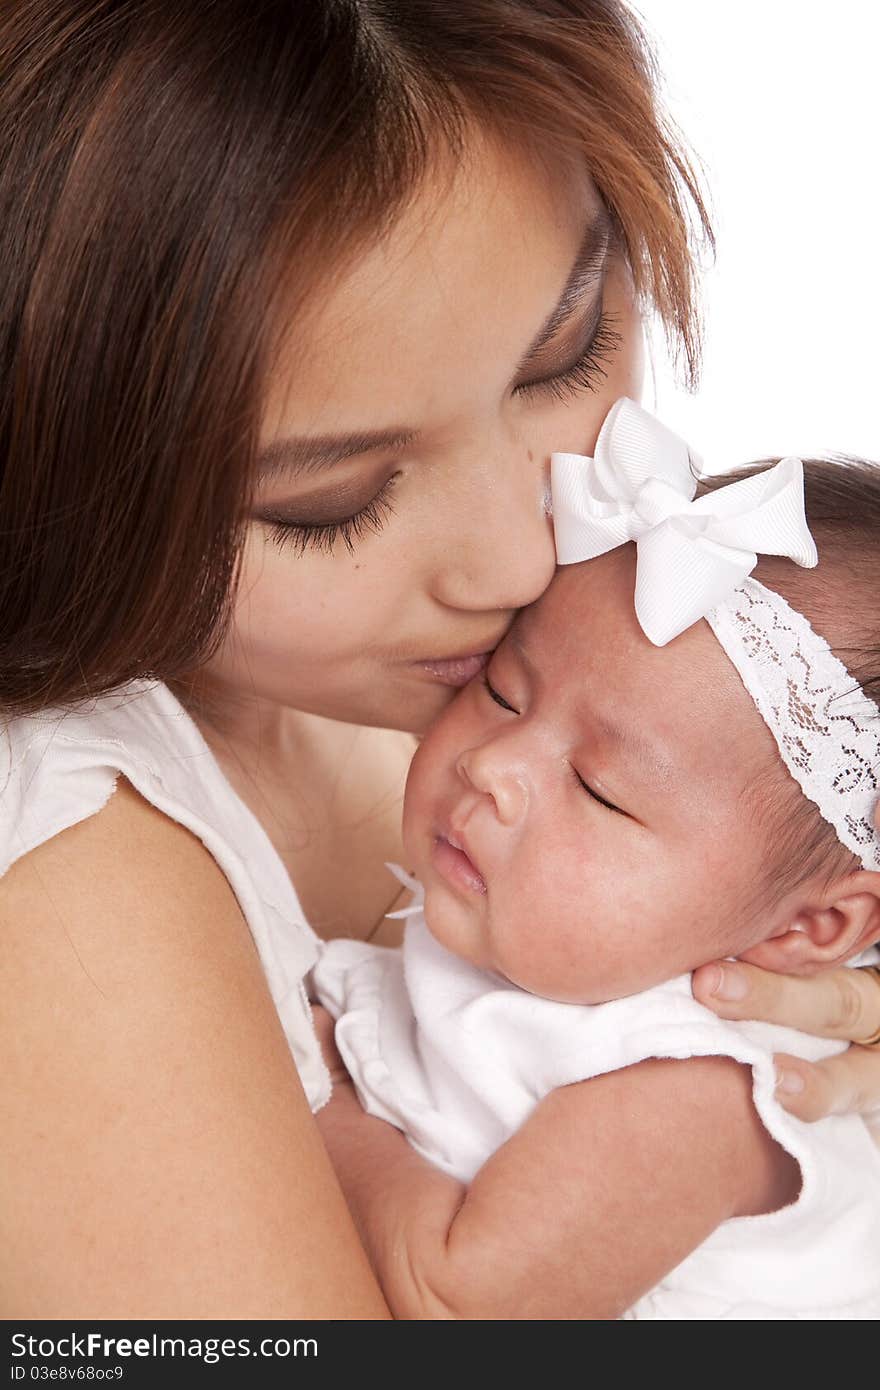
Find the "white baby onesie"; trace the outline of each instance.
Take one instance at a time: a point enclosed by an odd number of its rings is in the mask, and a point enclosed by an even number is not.
[[[336,1039],[365,1109],[402,1129],[416,1149],[445,1171],[466,1183],[552,1089],[649,1059],[728,1055],[753,1068],[755,1105],[770,1134],[801,1164],[802,1192],[796,1203],[773,1215],[729,1220],[628,1312],[627,1317],[665,1319],[874,1319],[880,1316],[880,1155],[863,1120],[850,1114],[807,1125],[789,1116],[774,1099],[773,1051],[785,1051],[814,1060],[840,1051],[843,1046],[770,1025],[722,1022],[693,999],[687,975],[639,994],[597,1006],[562,1004],[537,997],[452,955],[432,938],[420,912],[408,922],[402,951],[342,940],[326,944],[312,976],[319,999],[338,1020]]]

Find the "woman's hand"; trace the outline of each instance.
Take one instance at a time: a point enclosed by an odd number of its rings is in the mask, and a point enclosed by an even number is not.
[[[700,1002],[725,1019],[757,1019],[789,1026],[817,1036],[846,1040],[858,1044],[860,1040],[871,1040],[871,1046],[851,1046],[845,1053],[814,1064],[785,1054],[777,1055],[777,1097],[786,1110],[804,1120],[815,1120],[834,1113],[870,1111],[880,1106],[880,1041],[875,1040],[880,1026],[880,972],[876,969],[839,969],[807,979],[771,973],[746,963],[723,961],[703,966],[693,974],[693,994]]]

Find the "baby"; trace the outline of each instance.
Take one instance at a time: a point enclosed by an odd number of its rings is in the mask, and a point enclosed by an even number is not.
[[[803,465],[792,459],[691,500],[695,489],[687,448],[631,402],[617,402],[591,459],[553,456],[553,502],[561,569],[542,600],[521,614],[488,665],[428,732],[411,767],[404,812],[405,844],[416,893],[402,952],[345,941],[329,944],[314,975],[318,996],[337,1020],[336,1041],[368,1117],[343,1083],[318,1120],[395,1315],[412,1318],[876,1318],[880,1313],[880,1155],[862,1118],[842,1115],[809,1127],[788,1116],[774,1099],[773,1052],[825,1057],[841,1047],[767,1025],[722,1022],[692,998],[688,973],[705,961],[735,956],[775,970],[803,975],[865,956],[880,936],[880,843],[872,827],[880,754],[879,711],[803,616],[805,612],[864,681],[880,607],[875,581],[860,565],[880,539],[880,470],[854,463],[806,465],[806,499],[823,558],[815,573],[816,551],[804,518]]]

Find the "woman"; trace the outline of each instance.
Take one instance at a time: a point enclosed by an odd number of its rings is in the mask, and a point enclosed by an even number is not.
[[[0,224],[5,254],[0,435],[4,559],[0,677],[9,752],[4,782],[2,1019],[7,1317],[380,1317],[388,1315],[310,1118],[328,1092],[302,986],[319,935],[380,936],[392,895],[382,861],[399,857],[398,806],[412,742],[554,572],[543,488],[551,449],[589,449],[611,401],[641,385],[639,304],[653,302],[693,370],[697,349],[684,200],[703,213],[686,165],[659,124],[640,35],[616,0],[431,0],[400,6],[383,1],[193,0],[161,8],[142,0],[12,0],[0,22]],[[822,1021],[811,994],[804,1019]]]

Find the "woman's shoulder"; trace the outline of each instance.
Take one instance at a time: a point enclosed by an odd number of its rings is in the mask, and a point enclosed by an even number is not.
[[[93,973],[136,966],[145,986],[150,976],[140,957],[146,951],[155,967],[167,950],[172,977],[178,967],[189,969],[201,948],[225,935],[248,937],[244,916],[219,866],[195,836],[142,796],[125,778],[114,777],[109,796],[100,808],[18,855],[0,881],[0,915],[3,921],[3,954],[7,963],[19,945],[35,970],[38,959],[53,964],[62,976],[71,971],[98,980]]]
[[[139,682],[78,707],[13,720],[6,723],[0,783],[0,882],[3,899],[8,899],[16,883],[31,883],[34,892],[15,911],[37,917],[48,910],[39,883],[65,908],[57,920],[63,932],[73,907],[83,905],[82,931],[99,933],[94,945],[109,954],[138,947],[124,929],[128,920],[150,914],[139,928],[161,954],[163,939],[171,951],[174,939],[161,937],[177,923],[184,935],[176,942],[184,960],[195,952],[201,931],[212,932],[212,922],[225,922],[229,932],[247,929],[249,951],[255,944],[264,975],[313,1106],[326,1098],[328,1083],[310,1022],[303,980],[317,956],[317,945],[291,882],[258,821],[230,787],[194,722],[167,688],[155,682]]]
[[[0,920],[4,979],[17,982],[1,1012],[7,1020],[21,1009],[36,1021],[44,1004],[79,998],[81,1004],[126,997],[140,1009],[164,997],[177,1005],[194,978],[208,979],[218,954],[230,965],[235,956],[250,964],[254,957],[246,920],[221,868],[195,835],[151,804],[124,778],[116,778],[109,798],[98,810],[39,843],[17,858],[0,881]]]

